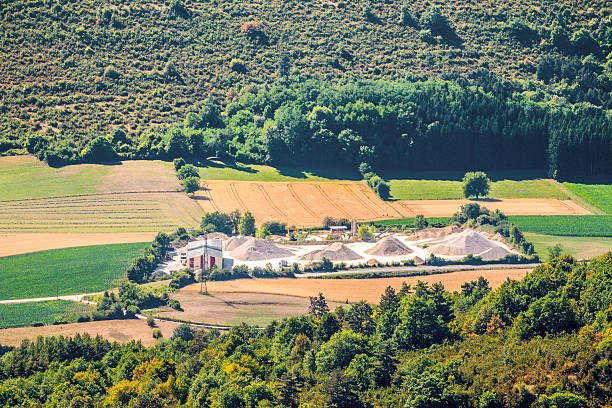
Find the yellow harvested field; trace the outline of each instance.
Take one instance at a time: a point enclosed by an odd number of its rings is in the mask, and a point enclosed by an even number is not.
[[[28,233],[49,232],[60,233],[64,232],[83,233],[105,232],[110,233],[171,231],[179,226],[188,227],[198,227],[203,213],[197,203],[182,192],[167,192],[163,193],[127,193],[91,195],[85,195],[0,202],[0,233]]]
[[[203,183],[203,190],[196,193],[197,201],[205,212],[219,211],[229,212],[235,209],[252,212],[259,224],[267,221],[276,220],[303,227],[319,226],[325,216],[354,219],[365,221],[395,218],[413,217],[420,213],[427,217],[441,217],[450,216],[470,200],[414,200],[384,201],[377,197],[363,182],[268,182],[208,180]],[[492,210],[499,209],[508,215],[583,215],[592,213],[570,200],[546,199],[497,199],[478,202]]]
[[[99,321],[58,325],[48,325],[40,327],[24,327],[5,329],[0,330],[0,344],[11,346],[19,346],[23,339],[27,339],[34,340],[39,335],[44,337],[57,335],[72,336],[86,333],[93,337],[99,335],[110,341],[116,341],[122,343],[126,343],[133,340],[140,341],[146,346],[154,345],[156,340],[153,338],[152,333],[153,328],[149,327],[145,320],[108,320],[106,321]],[[172,335],[174,328],[178,326],[178,323],[163,321],[165,322],[156,322],[158,327],[162,332],[164,338],[168,338]]]
[[[452,272],[441,274],[410,277],[402,277],[367,279],[296,279],[290,278],[268,279],[243,279],[231,281],[224,281],[208,282],[208,291],[216,295],[223,293],[254,293],[303,297],[314,296],[321,292],[329,301],[343,302],[347,300],[352,303],[364,300],[370,303],[378,303],[383,292],[389,285],[399,291],[403,282],[414,286],[419,280],[430,284],[441,282],[448,291],[459,291],[463,283],[477,279],[481,276],[486,278],[493,289],[499,286],[508,278],[518,280],[523,278],[532,269],[494,269],[490,270],[471,270]],[[184,288],[179,292],[198,292],[201,284],[193,284]]]
[[[152,241],[156,234],[150,232],[146,233],[36,233],[6,234],[0,233],[0,257],[29,253],[47,250],[65,248],[83,246],[147,242]]]

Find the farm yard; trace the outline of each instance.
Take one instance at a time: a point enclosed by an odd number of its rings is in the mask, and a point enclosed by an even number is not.
[[[92,311],[93,307],[86,304],[63,300],[53,301],[30,303],[8,304],[0,304],[0,329],[30,325],[34,322],[45,324],[51,324],[58,321],[67,322],[75,322],[78,316]]]
[[[93,337],[100,335],[104,338],[110,341],[116,341],[122,343],[127,343],[131,341],[141,341],[144,346],[150,346],[155,344],[156,340],[152,334],[152,328],[147,325],[146,321],[142,320],[132,320],[112,320],[56,325],[48,325],[40,327],[23,327],[4,329],[0,330],[0,344],[8,346],[19,346],[23,339],[35,340],[37,336],[55,336],[59,335],[68,336],[74,336],[77,334],[88,334]],[[162,332],[164,338],[170,338],[174,329],[180,323],[168,322],[158,322],[157,326]]]
[[[116,286],[120,280],[125,279],[125,269],[134,258],[141,254],[145,244],[140,242],[131,244],[122,244],[59,249],[0,258],[0,300],[56,296],[56,291],[61,295],[66,295],[102,291]]]

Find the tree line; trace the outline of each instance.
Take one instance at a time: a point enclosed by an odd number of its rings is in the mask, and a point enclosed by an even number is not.
[[[330,165],[358,168],[370,176],[370,169],[441,170],[546,169],[550,177],[563,178],[609,174],[612,170],[612,119],[605,109],[584,103],[567,106],[535,101],[520,84],[488,77],[456,81],[433,80],[423,81],[353,81],[337,84],[321,80],[283,81],[267,85],[245,87],[222,106],[209,97],[198,112],[189,112],[182,127],[170,127],[165,132],[151,131],[134,138],[119,129],[107,137],[94,138],[81,149],[73,142],[57,142],[40,135],[32,135],[26,142],[27,150],[53,165],[84,161],[105,161],[111,159],[171,159],[182,157],[200,160],[210,156],[242,162],[293,165]],[[374,179],[371,184],[378,185],[382,180]]]

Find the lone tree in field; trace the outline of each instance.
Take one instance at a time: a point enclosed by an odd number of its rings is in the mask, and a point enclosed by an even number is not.
[[[192,194],[193,197],[193,193],[199,190],[199,178],[195,177],[189,177],[184,180],[183,181],[184,191],[188,194]]]
[[[251,236],[255,234],[255,220],[252,214],[247,210],[243,215],[240,221],[239,228],[239,234],[246,236]]]
[[[475,196],[477,200],[480,196],[484,196],[488,195],[490,188],[490,180],[484,172],[469,172],[464,175],[463,181],[463,185],[462,185],[464,196],[468,198]]]

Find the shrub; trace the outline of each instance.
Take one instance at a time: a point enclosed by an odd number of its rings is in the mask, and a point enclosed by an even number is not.
[[[420,21],[422,27],[430,30],[432,34],[437,35],[441,35],[443,36],[454,32],[446,16],[442,14],[440,9],[435,6],[430,8],[427,12],[422,15]]]
[[[152,336],[156,339],[159,339],[163,337],[163,335],[160,329],[158,328],[154,328],[152,332]]]
[[[179,301],[175,299],[170,299],[168,302],[168,306],[169,306],[173,309],[177,310],[181,310],[181,306]]]
[[[178,172],[182,167],[186,165],[186,163],[184,159],[182,158],[176,158],[173,160],[173,164],[176,172],[177,171]]]
[[[246,73],[246,67],[245,62],[239,59],[232,59],[230,62],[229,66],[232,71],[239,73]]]
[[[148,313],[146,321],[147,321],[147,325],[151,327],[155,327],[156,325],[155,321],[152,315],[152,314]]]
[[[288,224],[277,221],[268,221],[264,223],[262,227],[269,231],[270,234],[279,235],[285,235],[287,232],[287,225]]]
[[[262,24],[256,21],[248,21],[244,23],[243,23],[241,27],[241,33],[246,36],[249,37],[255,37],[259,36],[263,34]]]
[[[183,166],[178,170],[177,177],[181,180],[183,180],[191,177],[200,178],[198,169],[194,166],[190,164],[187,164]]]

